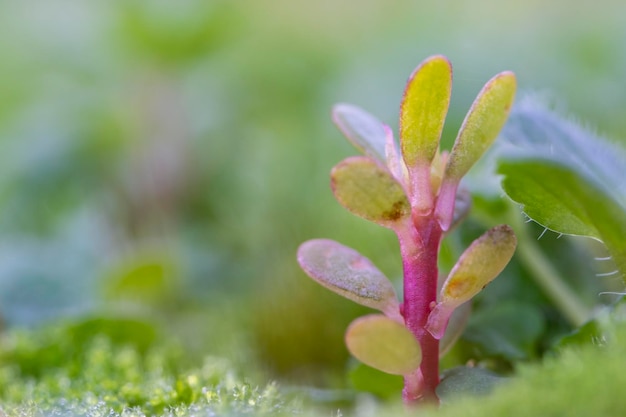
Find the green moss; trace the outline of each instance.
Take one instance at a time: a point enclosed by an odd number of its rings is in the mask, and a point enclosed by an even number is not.
[[[0,349],[0,402],[5,416],[46,416],[51,415],[88,416],[134,416],[157,415],[185,416],[190,415],[240,415],[244,414],[264,415],[292,409],[291,403],[280,399],[275,384],[269,384],[264,387],[255,387],[239,377],[228,362],[221,358],[207,357],[199,367],[184,369],[185,358],[180,348],[160,344],[138,345],[130,338],[121,339],[113,337],[101,328],[89,338],[84,333],[80,338],[68,339],[81,325],[71,324],[30,331],[12,331],[4,335]],[[126,321],[112,321],[118,335]],[[142,329],[150,326],[144,323]]]
[[[187,367],[184,353],[180,348],[156,342],[142,350],[129,339],[113,339],[103,331],[74,343],[67,339],[68,332],[74,331],[76,324],[55,326],[35,331],[13,330],[3,335],[0,350],[0,415],[26,417],[53,416],[171,416],[182,417],[203,415],[236,416],[244,415],[265,416],[293,415],[308,416],[343,415],[336,411],[305,409],[293,396],[272,383],[259,387],[242,378],[226,359],[208,356],[204,362],[191,367]],[[428,417],[477,416],[512,417],[521,416],[619,416],[626,410],[626,397],[620,394],[626,379],[626,325],[621,324],[612,330],[606,331],[606,337],[583,345],[571,345],[559,352],[545,358],[542,363],[520,366],[513,377],[507,379],[488,395],[454,397],[438,409],[420,410],[419,415]],[[416,414],[414,410],[405,410],[398,402],[389,406],[382,405],[365,396],[357,398],[356,406],[349,412],[344,410],[344,415],[363,416],[367,415],[408,416]]]
[[[622,416],[626,407],[626,398],[621,391],[626,383],[626,327],[622,324],[603,340],[596,340],[592,343],[578,347],[572,346],[555,355],[548,357],[540,364],[520,366],[517,375],[501,385],[486,397],[466,397],[447,405],[429,415],[442,417],[453,416],[502,416],[513,417],[540,416],[544,417],[557,416]]]

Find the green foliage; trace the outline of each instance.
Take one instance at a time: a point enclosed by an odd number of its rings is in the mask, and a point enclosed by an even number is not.
[[[527,360],[536,357],[539,349],[539,341],[545,330],[545,319],[537,309],[531,306],[510,300],[492,308],[482,310],[471,316],[465,332],[464,339],[469,342],[486,356],[504,358],[511,361]]]
[[[141,255],[137,254],[133,257],[122,262],[106,274],[104,294],[109,300],[132,302],[161,307],[174,301],[181,290],[179,280],[180,268],[169,254],[157,253],[159,254]]]
[[[437,393],[444,405],[449,398],[453,400],[462,395],[466,395],[479,396],[491,393],[494,387],[506,380],[506,379],[484,368],[460,366],[448,370],[443,374],[441,382],[437,389]]]
[[[397,398],[397,393],[402,390],[403,384],[403,380],[402,376],[389,374],[368,366],[359,362],[355,362],[350,368],[348,372],[348,377],[351,383],[351,387],[358,391],[366,392],[374,395],[381,399],[392,400]]]
[[[561,233],[588,236],[601,240],[605,244],[622,276],[626,278],[626,244],[623,237],[626,233],[626,194],[622,179],[626,176],[625,151],[599,138],[537,105],[526,103],[517,110],[503,134],[514,147],[505,151],[499,165],[498,172],[504,175],[503,188],[512,199],[521,204],[524,211],[528,216],[546,227]]]
[[[180,7],[173,9],[167,2],[157,1],[147,4],[137,1],[126,1],[121,8],[119,30],[122,36],[127,42],[126,46],[132,53],[143,55],[147,58],[157,60],[160,65],[177,66],[194,60],[221,47],[231,39],[239,22],[233,8],[223,1],[216,1],[209,3],[193,0],[181,3]]]

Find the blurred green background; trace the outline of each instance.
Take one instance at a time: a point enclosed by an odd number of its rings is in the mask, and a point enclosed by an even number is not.
[[[316,236],[336,239],[363,252],[396,281],[402,274],[393,234],[350,215],[333,200],[327,174],[335,163],[355,152],[332,125],[328,112],[338,100],[358,104],[395,128],[401,94],[408,75],[421,60],[434,53],[447,55],[455,68],[453,96],[443,142],[448,148],[475,94],[492,75],[507,68],[516,72],[521,92],[539,92],[612,139],[626,138],[626,24],[626,3],[619,1],[393,1],[193,0],[21,1],[1,0],[0,11],[0,313],[6,326],[35,326],[62,318],[120,315],[145,318],[164,327],[163,337],[179,340],[190,355],[221,354],[272,377],[295,383],[342,386],[348,356],[341,336],[352,318],[367,311],[316,286],[299,269],[294,258],[298,244]],[[581,243],[547,234],[540,242],[546,253],[590,307],[598,302],[598,291],[613,284],[594,277],[599,267]],[[516,263],[477,305],[494,305],[503,300],[529,301],[551,327],[566,331],[569,327]],[[469,240],[486,229],[485,215],[499,206],[490,203],[467,222],[444,248],[443,269]],[[468,336],[466,353],[456,356],[460,362],[475,354]],[[538,338],[527,359],[541,351],[545,339]]]

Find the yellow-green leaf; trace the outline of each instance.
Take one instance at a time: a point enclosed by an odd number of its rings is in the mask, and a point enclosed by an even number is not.
[[[362,305],[383,311],[389,316],[401,320],[396,293],[391,283],[384,274],[373,265],[371,261],[356,251],[335,241],[326,239],[314,239],[304,243],[299,247],[297,257],[299,264],[308,275],[320,284],[336,293]]]
[[[399,375],[406,375],[414,371],[421,365],[421,349],[414,335],[403,325],[382,315],[368,315],[357,319],[351,323],[346,333],[346,344],[351,354],[367,365],[387,373]]]
[[[444,56],[433,56],[423,61],[410,78],[406,86],[400,112],[400,143],[405,162],[410,171],[415,165],[430,165],[439,146],[439,142],[450,100],[452,80],[452,70],[450,62]]]
[[[517,240],[513,230],[507,225],[500,225],[489,230],[477,239],[468,247],[452,270],[443,285],[441,292],[441,302],[454,302],[457,306],[470,299],[479,292],[501,272],[509,262],[515,251]]]
[[[447,161],[436,205],[436,216],[443,230],[447,231],[453,222],[454,200],[460,180],[491,145],[502,128],[507,118],[514,99],[516,88],[516,79],[514,73],[506,71],[494,76],[483,88],[476,98],[465,119]]]
[[[514,73],[506,71],[499,74],[488,81],[476,98],[465,119],[449,156],[444,175],[444,181],[458,182],[491,145],[501,130],[507,118],[514,99],[516,88],[516,79]]]
[[[392,228],[401,220],[410,215],[410,205],[403,188],[386,168],[370,158],[358,156],[348,158],[336,165],[331,172],[331,185],[336,199],[347,209],[354,214],[387,227]]]
[[[500,225],[489,230],[477,239],[467,248],[449,274],[441,289],[438,303],[430,313],[426,328],[434,337],[440,339],[443,335],[451,315],[457,307],[469,300],[482,290],[485,286],[495,279],[506,266],[513,255],[517,244],[517,240],[513,231],[508,225]]]

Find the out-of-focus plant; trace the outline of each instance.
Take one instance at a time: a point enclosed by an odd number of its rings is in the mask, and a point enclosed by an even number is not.
[[[626,188],[623,181],[626,176],[626,155],[623,149],[594,135],[571,121],[565,120],[534,100],[528,99],[519,104],[503,132],[505,146],[499,158],[498,172],[503,175],[503,188],[512,199],[522,205],[525,214],[546,228],[560,233],[592,237],[604,243],[616,268],[614,273],[626,280]]]
[[[455,310],[467,315],[468,309],[458,309],[477,294],[503,270],[514,253],[517,239],[508,225],[495,226],[477,239],[466,249],[441,286],[438,285],[438,254],[442,237],[463,218],[469,208],[468,194],[458,187],[461,179],[494,141],[506,120],[515,95],[516,79],[512,72],[503,72],[492,78],[478,95],[464,121],[452,150],[448,153],[439,151],[439,142],[450,99],[452,79],[451,65],[444,56],[434,56],[425,60],[413,73],[406,86],[400,110],[400,147],[396,146],[391,129],[363,110],[347,104],[339,104],[333,110],[334,121],[342,132],[365,156],[349,157],[334,167],[331,173],[331,186],[337,200],[352,213],[394,231],[399,240],[404,272],[404,300],[399,302],[391,282],[366,258],[354,250],[332,240],[318,239],[303,242],[298,251],[298,261],[305,272],[320,284],[357,303],[382,311],[384,315],[370,315],[356,319],[346,331],[346,345],[354,356],[371,367],[404,377],[403,399],[408,403],[437,400],[436,389],[440,381],[439,368],[440,352],[453,342],[460,329],[448,325]]]

